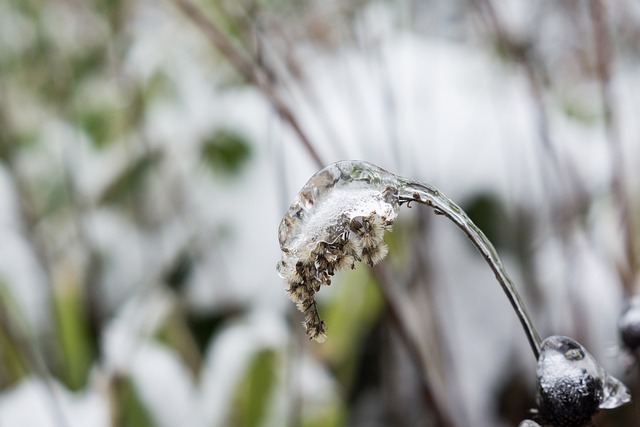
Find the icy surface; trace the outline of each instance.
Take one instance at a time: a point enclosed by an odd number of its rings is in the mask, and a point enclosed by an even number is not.
[[[583,346],[568,337],[560,336],[550,336],[543,342],[541,355],[537,366],[538,384],[538,403],[541,415],[548,422],[562,426],[574,425],[579,426],[586,422],[600,409],[612,409],[629,402],[630,396],[628,389],[617,379],[609,375],[605,371],[586,350]]]
[[[299,193],[279,227],[279,240],[281,248],[292,255],[306,250],[309,246],[321,241],[331,243],[339,233],[347,230],[337,230],[333,228],[346,217],[351,219],[357,216],[369,216],[372,212],[386,218],[391,222],[396,218],[398,211],[397,201],[389,200],[384,192],[387,187],[393,187],[399,185],[395,176],[367,162],[343,161],[328,166],[312,176]]]

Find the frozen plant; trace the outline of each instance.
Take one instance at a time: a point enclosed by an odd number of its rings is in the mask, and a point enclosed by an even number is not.
[[[538,390],[537,401],[539,416],[544,425],[552,425],[556,427],[580,427],[588,423],[593,415],[600,409],[613,409],[629,402],[631,397],[629,392],[625,385],[605,371],[586,350],[582,345],[568,337],[560,336],[550,336],[543,341],[540,355],[537,366],[537,382]],[[523,422],[520,426],[533,426],[538,425],[528,420]]]
[[[329,285],[335,271],[347,267],[354,268],[355,261],[363,261],[373,266],[387,255],[387,248],[383,241],[384,232],[390,229],[398,213],[400,204],[395,177],[378,167],[362,162],[344,162],[333,164],[316,173],[304,186],[279,225],[279,242],[283,254],[277,269],[288,285],[287,293],[305,315],[304,324],[308,337],[322,343],[326,338],[326,326],[318,314],[315,296],[322,285]]]
[[[526,419],[528,420],[522,420],[524,421],[520,422],[519,427],[540,427],[540,423],[539,425],[537,422],[530,420]]]
[[[640,349],[640,296],[637,295],[630,299],[623,311],[618,320],[618,328],[621,339],[625,349],[635,358],[637,356]]]
[[[287,284],[287,293],[305,315],[304,325],[309,338],[321,342],[326,339],[326,325],[319,316],[315,295],[323,285],[330,285],[333,273],[343,267],[354,267],[356,261],[363,261],[373,266],[387,255],[387,248],[383,242],[384,232],[391,229],[402,204],[414,202],[429,206],[455,223],[467,236],[486,260],[504,291],[520,321],[536,358],[539,354],[541,341],[531,322],[517,291],[507,274],[493,246],[482,232],[456,204],[430,185],[397,176],[369,163],[360,161],[341,161],[328,166],[312,176],[299,193],[279,225],[279,240],[282,256],[276,269]]]
[[[432,186],[397,176],[369,163],[360,161],[341,161],[328,166],[313,175],[301,190],[280,223],[278,232],[282,256],[276,269],[287,284],[287,293],[305,315],[304,325],[309,338],[322,343],[326,338],[326,325],[319,315],[315,295],[323,285],[329,285],[335,272],[344,267],[354,268],[356,261],[363,261],[373,266],[387,255],[387,248],[383,240],[384,232],[391,229],[402,204],[414,202],[427,205],[456,224],[468,237],[489,265],[519,318],[537,361],[538,396],[537,401],[539,418],[543,423],[557,427],[579,427],[587,423],[598,410],[615,408],[630,401],[629,391],[620,381],[606,373],[582,345],[567,337],[551,336],[542,342],[530,319],[515,287],[509,278],[493,246],[482,232],[457,205]],[[538,425],[535,421],[524,420],[519,427],[534,427]]]

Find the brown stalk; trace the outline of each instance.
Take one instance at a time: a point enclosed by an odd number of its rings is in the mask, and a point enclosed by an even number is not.
[[[315,163],[321,168],[325,165],[302,128],[297,118],[291,109],[269,81],[258,65],[246,57],[216,25],[211,19],[207,18],[201,9],[188,0],[172,0],[193,23],[197,26],[216,49],[227,59],[243,78],[257,87],[269,101],[283,120],[289,124]]]

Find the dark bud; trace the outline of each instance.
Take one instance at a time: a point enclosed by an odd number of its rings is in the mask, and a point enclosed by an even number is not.
[[[630,300],[624,309],[618,320],[618,328],[621,339],[625,347],[633,353],[637,353],[640,348],[640,296],[636,296]]]
[[[545,422],[557,427],[581,427],[589,422],[591,418],[598,410],[603,398],[603,371],[581,345],[570,338],[559,336],[553,336],[546,339],[543,343],[537,368],[538,382],[538,396],[537,400],[540,416]]]

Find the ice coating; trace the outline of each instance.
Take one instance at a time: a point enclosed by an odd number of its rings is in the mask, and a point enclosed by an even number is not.
[[[530,420],[523,420],[519,425],[518,427],[542,427],[537,422]]]
[[[279,226],[279,242],[282,251],[292,256],[310,249],[319,241],[332,242],[342,230],[344,219],[351,219],[357,216],[367,216],[374,212],[392,222],[397,217],[399,205],[397,199],[393,197],[398,182],[395,176],[376,166],[365,162],[349,161],[341,161],[324,168],[311,177],[298,194]]]
[[[634,352],[640,349],[640,296],[634,296],[630,300],[620,316],[618,320],[618,329],[622,340],[626,348],[632,352]]]
[[[517,290],[506,271],[493,245],[480,229],[476,226],[464,211],[454,202],[432,186],[420,182],[403,180],[403,184],[400,188],[399,196],[401,203],[414,201],[433,207],[436,212],[447,217],[464,232],[483,257],[491,269],[515,312],[525,332],[535,358],[539,359],[541,340],[528,314]]]
[[[617,379],[609,375],[605,371],[586,350],[582,345],[568,337],[560,336],[551,336],[544,340],[541,349],[541,354],[537,366],[538,388],[538,395],[537,399],[540,415],[546,422],[558,427],[580,427],[587,423],[598,410],[615,408],[629,402],[630,396],[628,389]]]
[[[387,249],[383,241],[384,232],[391,227],[398,214],[397,177],[378,167],[365,162],[343,161],[331,165],[314,174],[301,190],[281,222],[278,231],[282,257],[277,267],[278,273],[287,283],[289,297],[296,303],[299,310],[305,313],[304,324],[308,337],[320,342],[324,341],[326,326],[318,315],[315,297],[321,286],[330,284],[332,275],[341,268],[352,267],[357,260],[373,265],[385,257]]]
[[[385,257],[387,249],[383,241],[384,232],[390,228],[397,216],[400,204],[414,202],[429,206],[449,219],[463,231],[478,250],[491,268],[520,321],[536,359],[539,357],[541,340],[528,315],[517,291],[501,262],[492,244],[461,208],[435,188],[429,185],[397,176],[367,162],[355,161],[343,161],[330,165],[313,175],[301,190],[281,222],[278,231],[282,257],[277,266],[278,273],[287,283],[289,296],[305,314],[304,324],[309,337],[318,341],[324,341],[326,327],[318,314],[315,295],[323,285],[329,285],[335,271],[361,261],[373,265]]]

